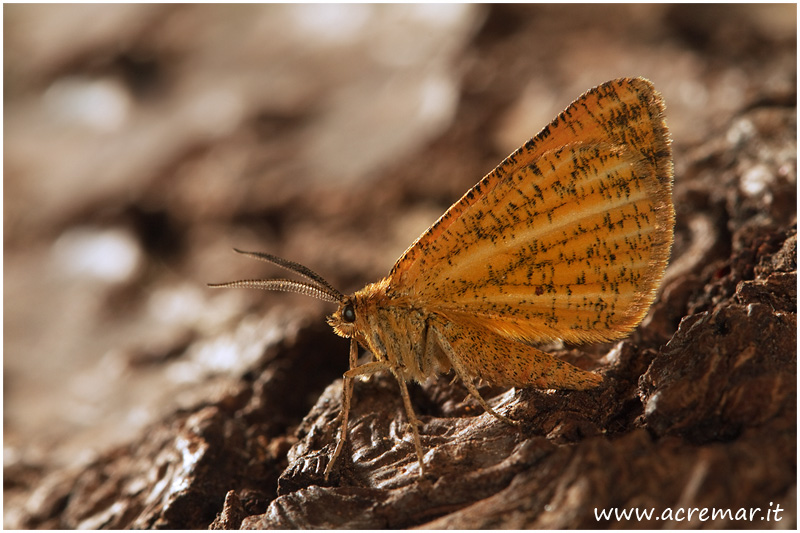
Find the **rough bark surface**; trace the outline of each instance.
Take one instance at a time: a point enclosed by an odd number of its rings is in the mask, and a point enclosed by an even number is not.
[[[797,407],[796,26],[785,28],[794,7],[619,6],[499,7],[469,13],[449,63],[458,73],[458,104],[449,126],[394,158],[364,163],[363,179],[333,187],[324,184],[325,167],[304,166],[302,148],[328,126],[326,83],[342,83],[325,59],[309,60],[308,72],[320,72],[302,92],[275,74],[269,104],[255,96],[244,103],[239,124],[222,136],[185,135],[150,164],[136,163],[143,182],[63,192],[71,203],[44,198],[42,212],[27,215],[12,203],[33,194],[24,181],[40,171],[22,141],[5,144],[6,313],[4,508],[6,528],[434,528],[796,528]],[[387,272],[395,255],[455,200],[506,154],[504,139],[527,127],[526,110],[558,94],[556,111],[590,86],[621,75],[645,75],[663,91],[674,139],[676,230],[672,260],[658,299],[642,325],[628,338],[614,345],[566,346],[552,353],[607,376],[602,386],[589,392],[506,389],[480,384],[482,395],[523,425],[512,428],[487,415],[452,374],[410,386],[429,474],[421,479],[397,383],[387,374],[356,382],[347,444],[328,483],[322,475],[335,446],[348,345],[323,323],[329,309],[286,295],[202,296],[191,305],[220,313],[155,327],[158,308],[145,294],[236,278],[240,261],[226,250],[243,241],[330,273],[334,285],[353,290]],[[225,59],[199,61],[212,52],[197,45],[220,29],[208,8],[145,6],[123,17],[105,13],[109,34],[87,35],[65,49],[30,52],[30,65],[21,61],[27,44],[12,32],[6,45],[6,134],[25,138],[24,117],[36,116],[29,99],[65,75],[114,73],[152,114],[199,80],[207,85],[226,73]],[[58,413],[38,415],[23,362],[44,348],[21,333],[25,317],[38,316],[67,346],[73,327],[60,316],[91,307],[96,330],[77,329],[97,344],[71,344],[108,355],[82,367],[87,390],[101,390],[107,381],[118,399],[127,386],[151,416],[120,439],[89,431],[94,419],[61,432],[35,433],[37,415],[57,426]],[[33,268],[67,227],[125,227],[136,239],[145,264],[125,281],[92,290],[93,306],[79,304],[54,319],[44,305],[30,312],[23,298],[38,299],[37,286],[57,303],[71,302],[91,283],[45,280]],[[597,510],[654,509],[651,518],[599,518]],[[28,21],[55,16],[9,5],[5,19]],[[131,425],[133,403],[110,412],[115,428]],[[222,372],[207,361],[222,352],[240,363]],[[158,381],[193,365],[203,369],[186,378]],[[255,59],[262,51],[256,38],[241,29]],[[188,72],[204,67],[209,77],[187,80]],[[323,175],[321,183],[296,177],[306,171]],[[107,159],[91,168],[114,174]],[[269,277],[258,264],[246,276]],[[238,56],[241,50],[221,50],[221,58]],[[553,117],[543,115],[528,137]]]

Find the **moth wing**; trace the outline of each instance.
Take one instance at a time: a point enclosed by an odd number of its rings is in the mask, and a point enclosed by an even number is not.
[[[549,354],[527,345],[498,335],[491,331],[473,317],[465,321],[453,322],[442,316],[436,316],[431,324],[440,332],[444,342],[448,344],[450,349],[445,348],[445,353],[452,359],[457,359],[452,366],[463,368],[468,377],[478,377],[500,386],[512,386],[531,385],[541,388],[584,390],[598,386],[603,380],[601,375],[580,369]]]
[[[672,168],[668,134],[663,118],[663,102],[650,83],[642,79],[624,79],[606,83],[582,95],[541,132],[505,160],[458,201],[403,254],[389,275],[391,290],[423,305],[431,312],[442,312],[454,321],[477,317],[491,330],[503,336],[529,342],[563,339],[574,343],[617,339],[637,326],[652,302],[669,258],[674,220],[671,196]]]

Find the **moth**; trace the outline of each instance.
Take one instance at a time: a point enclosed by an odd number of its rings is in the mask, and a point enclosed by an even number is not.
[[[675,215],[672,200],[673,163],[663,101],[650,82],[642,78],[622,78],[599,85],[579,97],[540,132],[504,160],[453,205],[400,256],[388,276],[352,294],[342,294],[318,274],[303,265],[265,253],[237,252],[287,269],[306,279],[244,280],[210,286],[295,291],[339,305],[327,320],[337,335],[350,339],[349,368],[343,375],[341,423],[336,446],[324,472],[326,481],[345,445],[354,378],[388,370],[399,385],[421,474],[426,471],[417,422],[406,384],[453,370],[486,412],[508,424],[519,424],[491,408],[473,383],[477,377],[495,385],[580,390],[596,387],[604,380],[600,374],[580,369],[535,347],[555,340],[576,344],[621,340],[640,323],[654,300],[670,256]],[[373,354],[373,361],[358,365],[359,344]]]

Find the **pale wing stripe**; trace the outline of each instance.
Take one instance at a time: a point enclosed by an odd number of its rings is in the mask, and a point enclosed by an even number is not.
[[[643,192],[637,196],[632,195],[626,198],[620,200],[610,205],[599,205],[593,209],[582,209],[571,216],[559,216],[554,223],[546,228],[532,228],[524,232],[510,243],[514,244],[518,241],[524,244],[532,241],[536,239],[541,239],[550,234],[555,233],[569,227],[576,227],[580,221],[605,213],[609,213],[625,206],[637,203],[643,200],[648,200],[649,197],[646,192]],[[640,230],[624,233],[625,237],[634,234],[639,234]],[[618,232],[614,232],[609,235],[616,237]]]
[[[593,172],[567,185],[573,185],[587,191],[582,197],[572,198],[550,209],[550,213],[560,209],[560,214],[548,223],[534,227],[527,227],[532,221],[528,218],[522,218],[517,225],[504,228],[502,233],[511,233],[519,227],[523,232],[512,239],[493,242],[489,240],[477,240],[471,244],[469,256],[462,258],[455,264],[438,272],[451,279],[458,276],[459,272],[479,262],[485,262],[488,257],[524,245],[534,239],[543,237],[569,226],[573,226],[583,219],[614,210],[645,199],[650,200],[652,196],[641,183],[642,179],[632,179],[625,182],[637,190],[630,195],[615,199],[604,199],[591,208],[574,209],[574,202],[600,196],[600,192],[589,192],[592,186],[601,184],[615,174],[629,172],[633,166],[630,158],[621,158],[618,154],[609,154],[617,158],[617,164],[604,166],[601,172]],[[493,191],[488,192],[485,197],[462,215],[464,221],[463,225],[475,220],[474,211],[484,208],[487,202],[497,205],[507,205],[506,197],[519,188],[513,173]],[[573,158],[551,155],[538,159],[543,167],[547,163],[554,165],[544,175],[545,179],[536,184],[549,192],[560,175],[569,175],[569,167],[575,164]],[[535,213],[534,217],[546,217],[545,211]],[[436,279],[438,273],[430,272]]]
[[[627,205],[651,199],[645,190],[638,195],[633,195],[621,199],[610,206],[606,204],[600,204],[594,209],[579,210],[574,215],[558,217],[558,221],[545,227],[533,227],[502,243],[494,243],[489,240],[479,240],[471,245],[469,255],[461,259],[452,266],[439,272],[439,279],[445,276],[450,279],[458,278],[460,272],[482,262],[485,263],[491,257],[499,254],[508,253],[533,241],[547,236],[565,228],[576,226],[581,220],[593,217]],[[642,229],[632,228],[629,232],[612,232],[613,239],[606,239],[607,242],[635,235],[643,235]]]

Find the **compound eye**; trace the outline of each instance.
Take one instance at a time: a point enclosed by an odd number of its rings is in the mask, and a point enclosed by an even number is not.
[[[343,309],[341,314],[342,318],[345,322],[351,323],[355,322],[356,318],[355,310],[352,305],[348,303]]]

